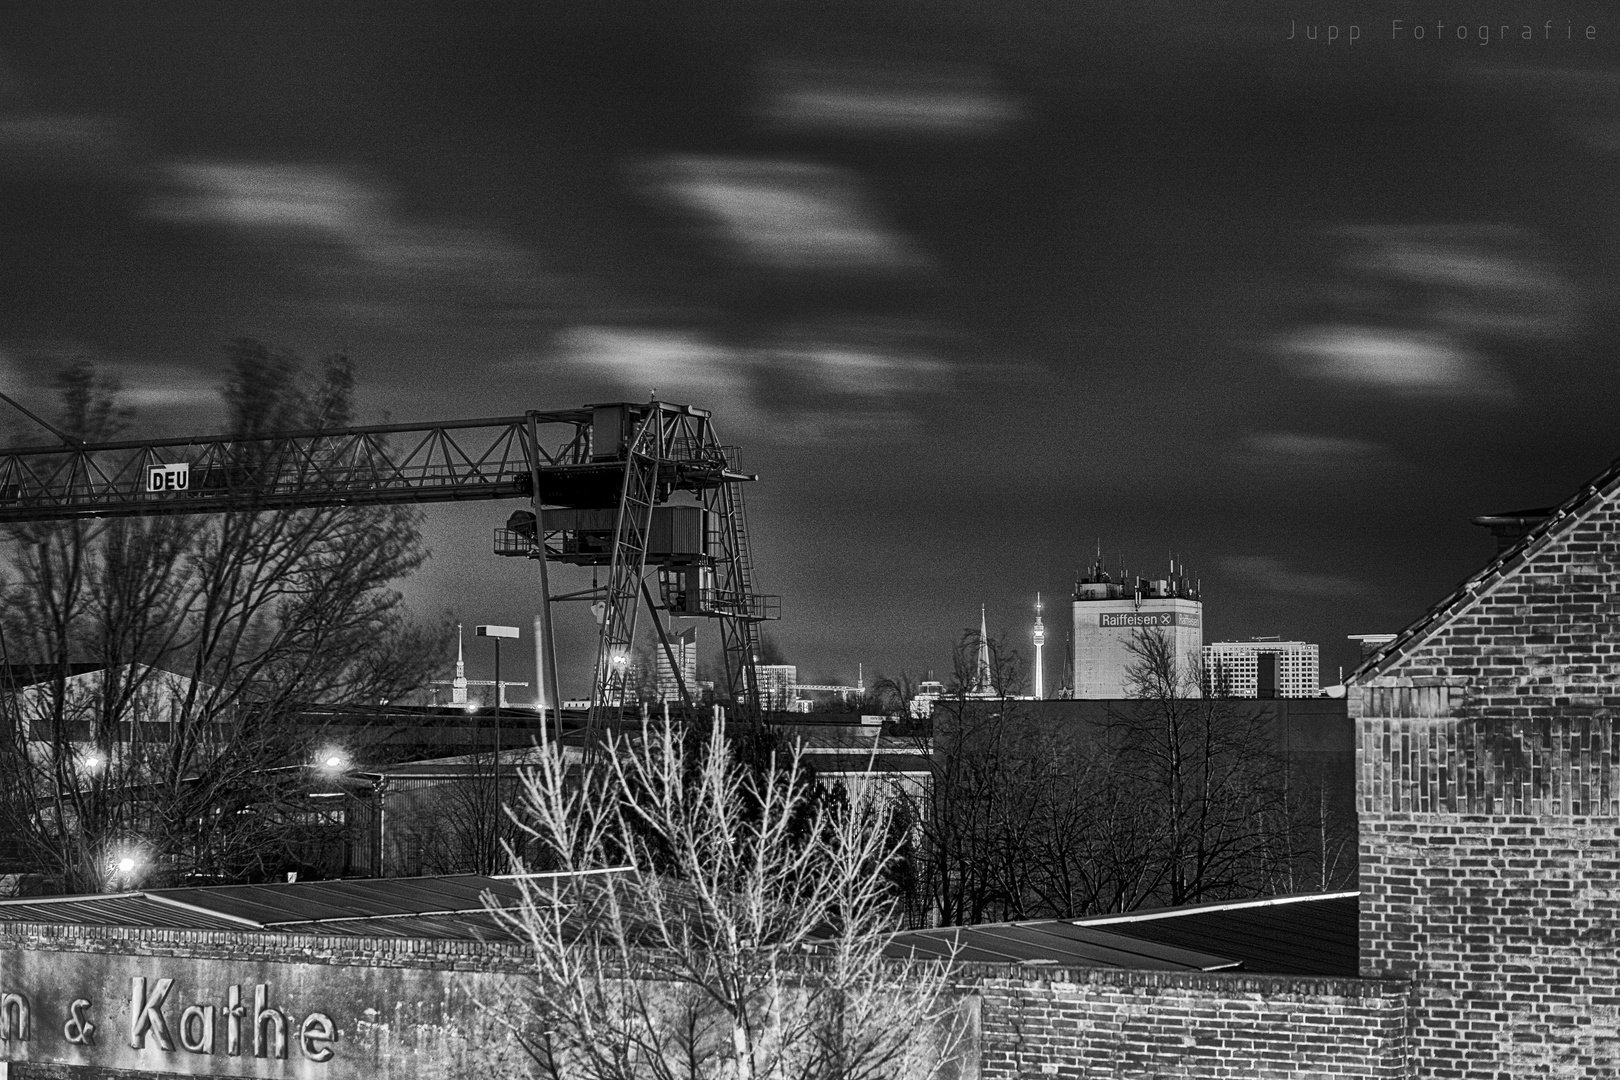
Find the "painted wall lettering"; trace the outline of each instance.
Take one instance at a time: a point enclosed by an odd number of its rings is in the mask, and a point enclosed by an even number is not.
[[[0,1041],[28,1041],[31,1033],[31,1011],[27,997],[20,993],[0,993]]]
[[[65,1021],[62,1028],[64,1039],[70,1043],[78,1045],[94,1045],[94,1034],[97,1025],[86,1018],[84,1014],[91,1004],[87,999],[79,998],[71,1002],[69,1019]]]
[[[222,1050],[228,1056],[287,1061],[292,1047],[311,1063],[331,1062],[343,1036],[330,1013],[301,1013],[277,1008],[272,1001],[272,982],[251,983],[251,1003],[242,983],[225,986],[225,1003],[191,1000],[172,977],[130,976],[127,1048],[146,1053],[134,1060],[143,1068],[151,1068],[153,1050],[210,1057]],[[79,1047],[95,1047],[98,1024],[90,1018],[97,1009],[89,998],[37,997],[32,1002],[26,994],[0,985],[0,1063],[8,1060],[6,1045],[33,1040],[35,1018],[43,1025],[44,1049],[49,1052],[59,1029],[62,1042]],[[115,1038],[108,1051],[129,1062],[124,1045]],[[43,1049],[35,1043],[28,1051],[36,1055]],[[115,1021],[115,1030],[122,1027],[122,1018]]]
[[[171,978],[158,979],[151,995],[147,995],[147,979],[143,976],[134,976],[131,981],[131,1026],[129,1043],[132,1049],[144,1049],[146,1034],[150,1031],[163,1051],[173,1051],[174,1044],[164,1016],[161,1010],[173,983]]]
[[[306,1017],[300,1032],[300,1042],[301,1050],[308,1059],[314,1062],[324,1062],[332,1058],[333,1054],[331,1044],[336,1038],[335,1025],[330,1017],[322,1013],[311,1013]]]
[[[254,1056],[262,1058],[268,1056],[285,1059],[287,1038],[286,1019],[278,1010],[268,1007],[268,984],[259,983],[255,986],[253,1030]],[[272,1036],[266,1039],[267,1024]]]
[[[226,1054],[232,1056],[239,1056],[241,1052],[241,1022],[245,1009],[241,1003],[240,986],[232,985],[228,988],[226,1013],[227,1025]]]
[[[216,1009],[214,1005],[201,1006],[194,1004],[187,1007],[181,1015],[179,1026],[179,1040],[182,1047],[190,1052],[200,1054],[213,1054],[215,1044],[215,1021]]]

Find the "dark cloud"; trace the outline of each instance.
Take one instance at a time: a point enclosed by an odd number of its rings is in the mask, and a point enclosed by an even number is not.
[[[962,0],[772,8],[722,0],[675,5],[255,4],[200,15],[166,4],[22,5],[0,43],[1,381],[39,405],[53,364],[84,356],[119,370],[145,425],[165,433],[218,422],[211,396],[225,341],[248,334],[312,355],[344,349],[358,360],[368,418],[432,419],[658,394],[706,405],[763,479],[751,497],[761,583],[786,597],[781,646],[814,669],[945,666],[948,644],[980,602],[1023,642],[1034,592],[1060,596],[1096,541],[1142,565],[1173,548],[1204,573],[1212,638],[1271,633],[1320,641],[1330,668],[1346,633],[1396,630],[1490,553],[1467,516],[1556,499],[1616,452],[1606,403],[1618,389],[1613,353],[1620,24],[1600,5],[1557,13],[1600,26],[1598,43],[1394,41],[1369,17],[1355,46],[1287,42],[1290,23],[1361,18],[1317,5],[967,3]],[[418,603],[526,626],[518,570],[490,563],[481,509],[432,512],[437,558],[410,588]],[[1491,21],[1541,23],[1545,14],[1492,3]],[[1406,24],[1451,17],[1420,2]]]

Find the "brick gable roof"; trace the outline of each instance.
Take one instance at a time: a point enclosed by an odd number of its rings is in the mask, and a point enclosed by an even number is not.
[[[1516,544],[1502,551],[1483,568],[1468,578],[1451,593],[1433,606],[1360,664],[1346,679],[1347,683],[1383,672],[1411,651],[1428,640],[1465,606],[1493,591],[1506,579],[1522,569],[1553,542],[1605,504],[1620,496],[1620,459],[1616,459],[1603,471],[1583,485],[1576,493],[1550,512],[1546,520],[1530,529]]]

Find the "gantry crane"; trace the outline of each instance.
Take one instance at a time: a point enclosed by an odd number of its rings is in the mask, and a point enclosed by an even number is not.
[[[59,433],[59,444],[0,449],[0,523],[196,513],[261,512],[323,507],[523,498],[530,504],[494,533],[494,553],[534,558],[539,561],[545,686],[561,723],[547,562],[607,567],[606,583],[561,599],[592,598],[602,605],[586,745],[588,754],[604,726],[621,718],[638,614],[645,600],[663,648],[680,678],[658,610],[681,616],[714,618],[719,624],[727,686],[733,702],[758,712],[758,622],[778,615],[776,599],[754,593],[741,485],[756,478],[738,471],[736,448],[719,443],[708,411],[654,400],[646,403],[615,402],[496,418],[281,432],[247,437],[233,435],[85,443]],[[658,601],[647,583],[655,575]]]

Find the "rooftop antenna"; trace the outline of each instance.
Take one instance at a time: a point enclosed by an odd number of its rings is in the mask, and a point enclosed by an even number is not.
[[[67,446],[73,446],[82,445],[83,441],[62,431],[38,416],[4,393],[0,393],[0,399],[9,404],[24,415],[55,435]]]

